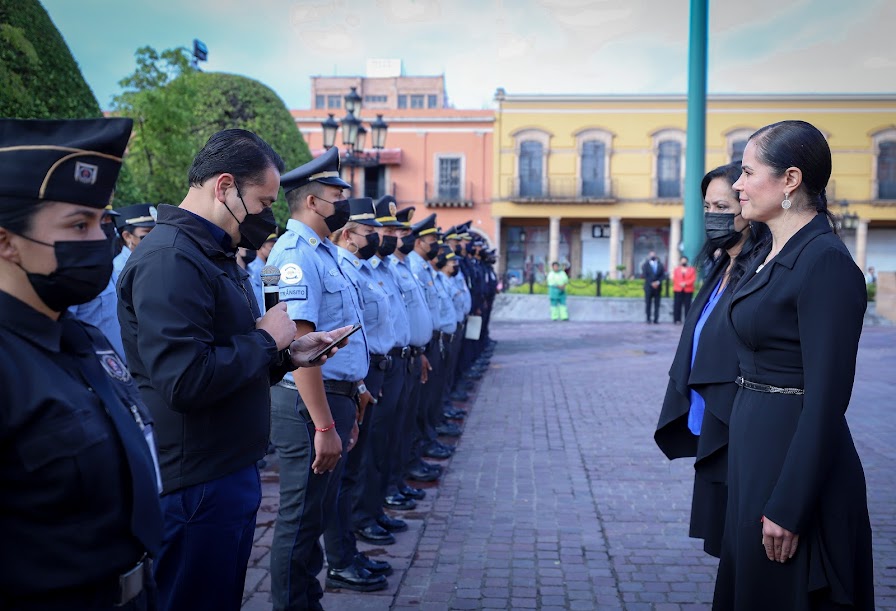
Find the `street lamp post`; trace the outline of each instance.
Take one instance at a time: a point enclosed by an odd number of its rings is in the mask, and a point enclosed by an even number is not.
[[[857,213],[849,213],[849,203],[846,199],[839,201],[840,209],[840,225],[842,229],[850,231],[857,229],[859,218]]]
[[[356,167],[373,167],[379,165],[380,159],[380,152],[384,147],[388,125],[383,119],[383,114],[378,114],[375,121],[370,122],[369,130],[364,127],[359,117],[363,99],[357,92],[355,87],[351,87],[349,93],[344,96],[344,106],[347,114],[340,122],[336,121],[333,114],[329,114],[328,118],[321,123],[324,148],[329,149],[334,145],[338,129],[341,123],[342,131],[342,140],[345,152],[341,162],[350,168],[350,184],[354,190],[354,171]],[[375,153],[369,156],[365,151],[367,133],[371,133],[372,147]]]

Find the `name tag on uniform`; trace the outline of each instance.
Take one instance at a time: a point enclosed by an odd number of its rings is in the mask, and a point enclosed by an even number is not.
[[[300,286],[284,287],[279,289],[279,300],[285,302],[299,300],[307,300],[307,286]]]

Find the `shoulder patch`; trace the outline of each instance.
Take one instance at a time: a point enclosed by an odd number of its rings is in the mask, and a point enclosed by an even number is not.
[[[299,265],[294,263],[289,263],[280,268],[281,278],[282,282],[292,285],[297,284],[301,281],[304,275],[303,271]]]
[[[96,354],[103,368],[109,376],[122,382],[127,382],[131,380],[130,374],[118,355],[113,351],[109,350],[107,351],[97,351]]]

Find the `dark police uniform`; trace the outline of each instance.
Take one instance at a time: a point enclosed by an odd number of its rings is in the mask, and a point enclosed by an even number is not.
[[[5,292],[0,292],[0,468],[0,609],[155,609],[150,562],[160,543],[162,530],[158,494],[158,474],[151,448],[151,423],[127,369],[101,332],[66,313],[55,321]],[[102,209],[109,201],[132,125],[129,119],[23,121],[2,119],[0,123],[0,205],[31,205],[43,200],[68,202]]]

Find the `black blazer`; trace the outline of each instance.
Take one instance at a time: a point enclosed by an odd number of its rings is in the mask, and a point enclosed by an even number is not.
[[[665,269],[661,261],[657,258],[657,268],[655,274],[653,271],[649,260],[645,261],[642,267],[642,274],[644,278],[644,289],[651,289],[650,283],[654,281],[662,281],[665,277]]]

